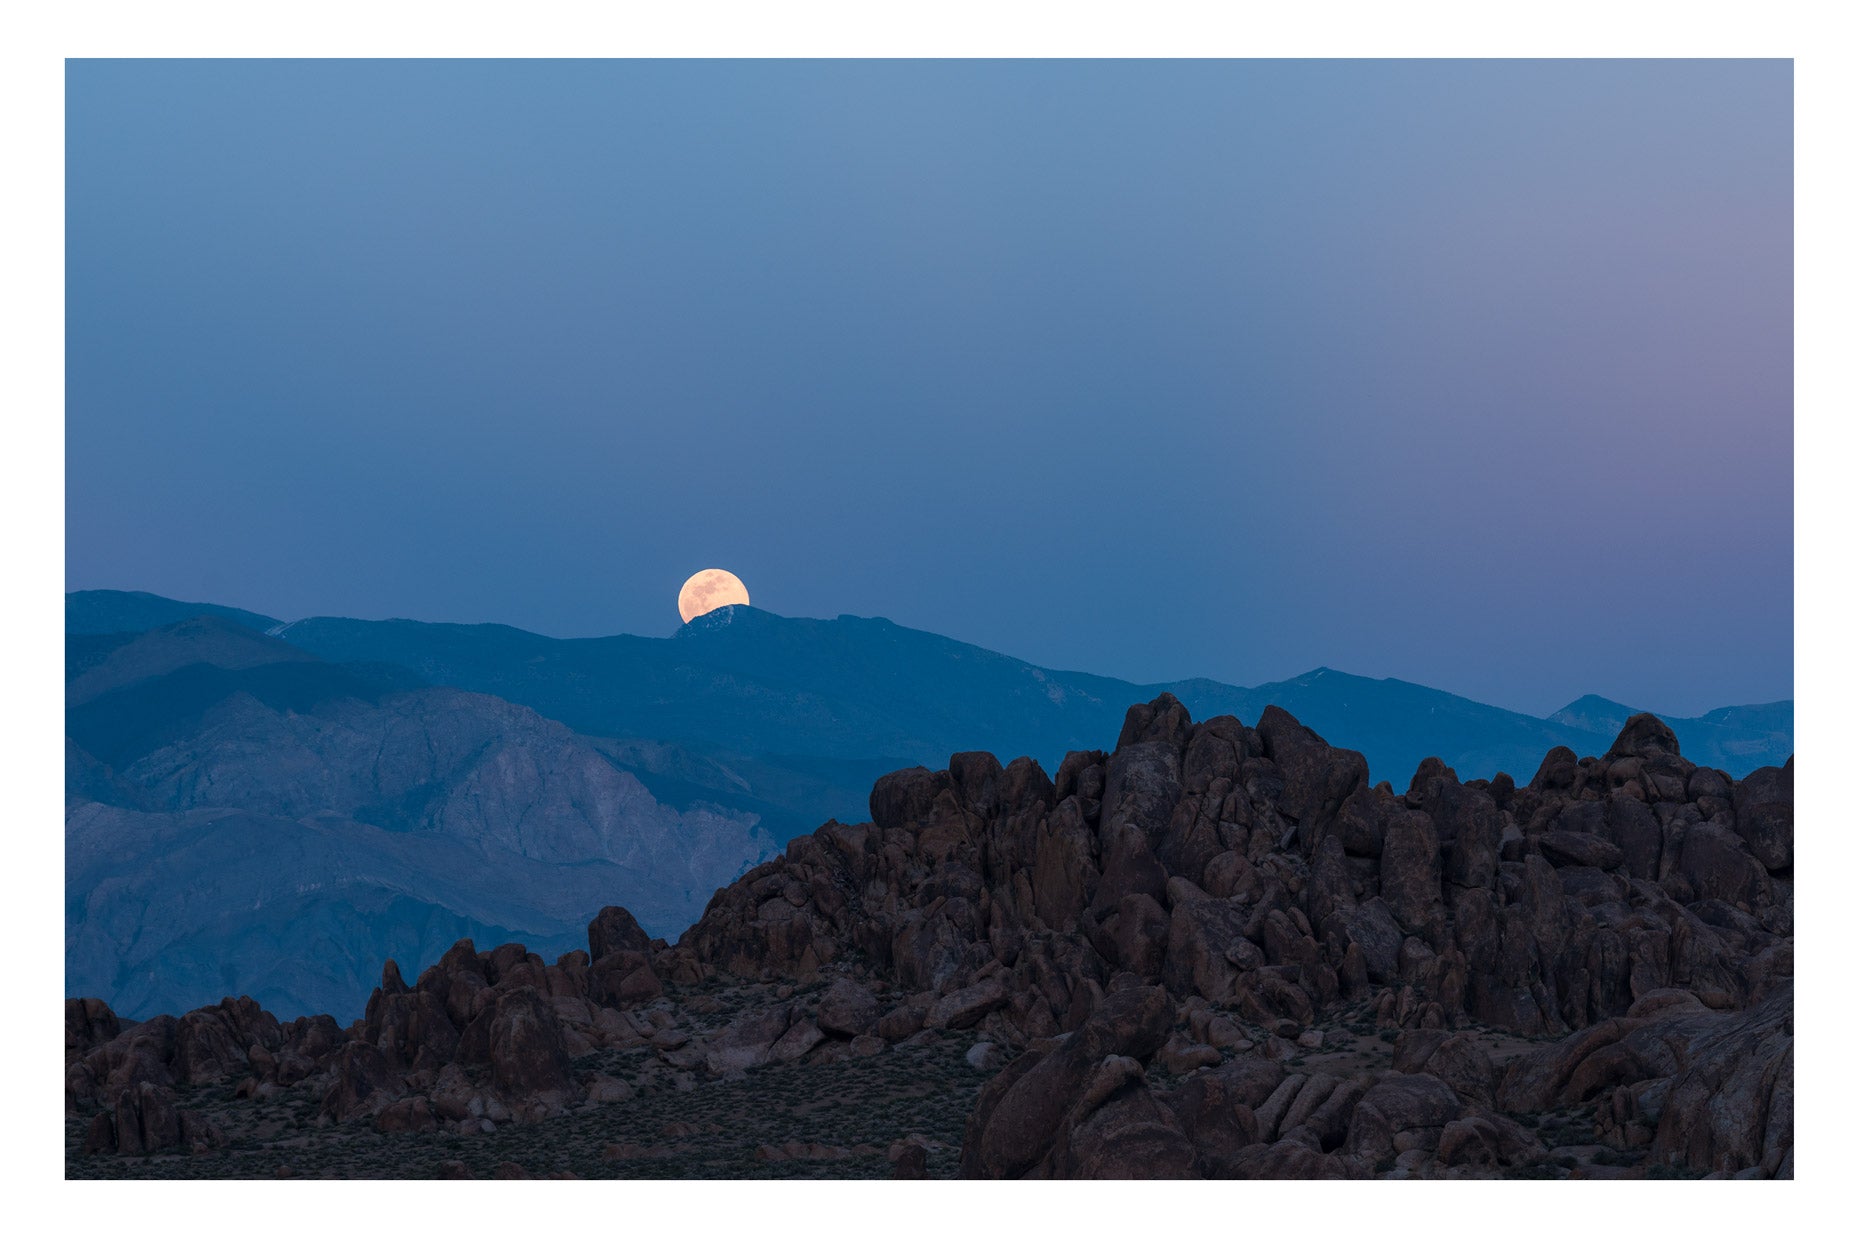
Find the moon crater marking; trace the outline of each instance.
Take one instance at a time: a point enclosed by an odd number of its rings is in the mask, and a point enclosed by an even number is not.
[[[683,585],[678,595],[678,608],[682,620],[687,623],[699,616],[724,606],[749,604],[750,598],[745,586],[739,578],[726,570],[710,568],[694,573]]]

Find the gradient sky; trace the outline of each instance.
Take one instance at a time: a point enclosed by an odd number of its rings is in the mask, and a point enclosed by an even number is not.
[[[759,606],[790,615],[878,614],[1053,666],[1148,680],[1204,675],[1247,685],[1320,666],[1412,680],[1540,714],[1588,691],[1671,713],[1792,696],[1792,78],[1788,62],[417,62],[71,62],[67,82],[67,586],[143,589],[270,612],[503,622],[561,636],[672,631],[680,582],[706,565],[738,572]]]

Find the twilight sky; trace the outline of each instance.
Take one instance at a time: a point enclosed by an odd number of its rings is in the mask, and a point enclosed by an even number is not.
[[[1200,674],[1247,685],[1323,666],[1416,681],[1539,714],[1588,691],[1672,713],[1792,696],[1792,79],[1788,62],[523,62],[70,62],[67,81],[67,588],[136,588],[271,612],[505,622],[561,636],[674,630],[679,583],[702,566],[736,571],[759,606],[790,615],[878,614],[1049,665],[1152,681]]]

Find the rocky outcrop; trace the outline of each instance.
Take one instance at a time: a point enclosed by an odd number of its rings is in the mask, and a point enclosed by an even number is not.
[[[1098,1109],[1143,1083],[1143,1072],[1139,1062],[1163,1047],[1172,1021],[1172,1005],[1161,987],[1131,987],[1108,997],[1079,1029],[1045,1048],[1031,1048],[985,1087],[965,1131],[962,1169],[966,1176],[996,1178],[1037,1174],[1053,1175],[1091,1161],[1106,1135],[1101,1128],[1074,1136]]]
[[[598,962],[620,952],[648,953],[652,944],[650,938],[627,909],[616,906],[607,906],[600,911],[590,923],[588,928],[589,960]]]
[[[878,1001],[869,989],[845,978],[835,980],[819,1002],[817,1015],[818,1027],[825,1032],[844,1035],[849,1038],[870,1032],[877,1023],[881,1014]],[[914,1027],[903,1036],[916,1032]]]
[[[1365,786],[1361,763],[1274,709],[1253,729],[1226,718],[1195,725],[1168,695],[1132,710],[1116,753],[1070,755],[1053,781],[1027,758],[1003,768],[985,755],[958,755],[949,771],[899,771],[874,787],[872,824],[830,824],[724,890],[669,954],[674,972],[805,979],[850,961],[925,995],[933,1012],[995,976],[1008,997],[977,1017],[986,1035],[1016,1046],[1080,1027],[1112,972],[1125,972],[1268,1019],[1301,1021],[1340,998],[1372,998],[1406,1028],[1468,1020],[1530,1036],[1558,1035],[1623,1013],[1642,992],[1684,986],[1740,1006],[1759,999],[1792,929],[1792,876],[1780,847],[1793,783],[1771,768],[1738,782],[1687,763],[1659,719],[1636,715],[1602,759],[1554,751],[1525,787],[1505,776],[1465,783],[1437,761],[1424,764],[1405,795]]]
[[[1071,753],[1052,779],[1034,761],[958,753],[947,770],[899,770],[873,787],[870,823],[830,822],[721,890],[675,946],[651,940],[624,909],[606,908],[588,928],[588,947],[547,962],[515,943],[485,953],[463,940],[409,986],[390,962],[358,1025],[272,1021],[247,1000],[121,1029],[101,1005],[67,1005],[67,1096],[72,1107],[108,1105],[126,1089],[236,1079],[254,1093],[311,1080],[329,1120],[408,1132],[542,1121],[590,1097],[627,1097],[629,1087],[575,1062],[599,1050],[645,1050],[674,1078],[708,1080],[869,1055],[908,1039],[962,1037],[971,1069],[993,1072],[966,1124],[961,1172],[990,1177],[1501,1175],[1541,1164],[1549,1152],[1531,1117],[1589,1107],[1597,1140],[1648,1164],[1727,1174],[1792,1175],[1792,769],[1771,767],[1740,781],[1689,763],[1659,720],[1636,715],[1602,758],[1553,750],[1523,786],[1506,775],[1469,781],[1430,759],[1400,795],[1280,710],[1250,728],[1229,717],[1195,723],[1171,696],[1131,709],[1115,751]],[[1325,1048],[1323,1022],[1345,1012],[1386,1031],[1393,1059],[1374,1071],[1299,1065],[1295,1056]],[[1478,1031],[1544,1042],[1499,1068]],[[707,996],[718,986],[753,990],[755,1003],[725,1012]]]
[[[67,1065],[86,1055],[95,1048],[114,1039],[121,1031],[121,1021],[105,1002],[96,998],[66,999],[65,1008],[65,1048]]]
[[[1406,1082],[1374,1084],[1324,1115],[1337,1129],[1312,1152],[1377,1165],[1505,1166],[1542,1150],[1495,1111],[1495,1073],[1485,1053],[1450,1029],[1466,1022],[1530,1037],[1563,1036],[1623,1018],[1640,997],[1678,987],[1732,1011],[1760,1001],[1792,974],[1792,859],[1785,851],[1793,792],[1785,767],[1738,780],[1688,763],[1659,719],[1635,715],[1602,758],[1553,751],[1523,787],[1506,775],[1464,783],[1440,762],[1424,762],[1405,794],[1366,785],[1361,763],[1274,709],[1253,729],[1227,718],[1197,724],[1168,696],[1132,709],[1114,754],[1070,754],[1053,781],[1025,758],[1004,768],[981,755],[957,755],[948,771],[900,771],[874,788],[872,824],[830,824],[724,891],[669,955],[681,974],[809,979],[832,967],[871,971],[917,993],[933,1029],[957,1011],[991,1041],[1027,1052],[1085,1029],[1115,974],[1162,986],[1172,1000],[1203,999],[1255,1024],[1296,1031],[1339,1002],[1369,1002],[1383,1024],[1428,1036],[1405,1047]],[[1051,1104],[1016,1161],[984,1122],[964,1167],[983,1174],[1083,1173]],[[1297,1155],[1253,1150],[1225,1173],[1289,1165]],[[1183,1039],[1161,1062],[1192,1067],[1196,1043]],[[1075,1064],[1065,1088],[1084,1097],[1086,1069]],[[1127,1087],[1099,1077],[1108,1098]],[[1129,1124],[1161,1122],[1130,1110]],[[1446,1162],[1438,1141],[1451,1128]]]
[[[179,1107],[173,1090],[144,1081],[117,1093],[113,1106],[95,1115],[84,1142],[85,1153],[111,1152],[126,1155],[149,1155],[171,1150],[200,1153],[224,1142],[221,1132],[197,1111]]]
[[[1785,981],[1755,1008],[1714,1011],[1689,990],[1650,991],[1623,1017],[1606,1021],[1511,1063],[1498,1092],[1499,1105],[1519,1112],[1595,1103],[1597,1134],[1628,1150],[1644,1150],[1655,1163],[1729,1175],[1756,1170],[1765,1176],[1793,1175],[1793,986]]]
[[[114,1099],[123,1091],[142,1084],[170,1086],[176,1079],[172,1066],[175,1048],[174,1032],[177,1022],[173,1017],[163,1016],[122,1029],[114,1038],[76,1059],[67,1051],[66,1082],[66,1102],[68,1114],[87,1104],[99,1104]]]
[[[386,1056],[376,1047],[360,1042],[351,1042],[336,1052],[326,1070],[331,1079],[322,1101],[322,1113],[332,1120],[341,1121],[358,1116],[373,1116],[401,1098],[405,1092],[404,1080],[395,1073]]]

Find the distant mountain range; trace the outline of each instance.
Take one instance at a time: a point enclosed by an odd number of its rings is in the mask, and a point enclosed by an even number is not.
[[[66,597],[66,634],[102,635],[141,632],[202,615],[210,615],[262,631],[275,627],[279,620],[242,609],[214,604],[179,601],[148,593],[105,590],[69,592]]]
[[[68,993],[100,994],[128,1013],[181,1009],[244,990],[280,1012],[355,1010],[381,957],[426,963],[462,934],[526,937],[537,951],[571,942],[601,904],[626,903],[653,932],[673,937],[698,914],[714,888],[827,817],[863,820],[873,780],[898,766],[944,766],[953,752],[989,749],[1005,762],[1026,753],[1053,770],[1067,751],[1110,747],[1130,704],[1172,692],[1199,719],[1228,713],[1252,723],[1269,703],[1284,707],[1332,743],[1364,752],[1372,778],[1404,787],[1421,759],[1437,755],[1469,779],[1505,769],[1524,782],[1552,746],[1604,753],[1633,708],[1590,695],[1541,720],[1400,680],[1373,680],[1327,669],[1251,689],[1203,679],[1152,685],[1049,669],[877,618],[790,619],[743,605],[711,612],[665,638],[555,639],[504,626],[313,618],[289,622],[239,609],[110,590],[67,594]],[[1792,754],[1792,702],[1721,708],[1696,719],[1668,718],[1689,758],[1739,776]],[[314,924],[325,939],[314,965],[282,958],[281,918]]]
[[[400,668],[333,665],[217,616],[200,616],[141,634],[69,637],[67,671],[67,989],[108,995],[132,1016],[196,1004],[205,996],[248,992],[282,1011],[358,1012],[384,951],[428,962],[461,937],[519,938],[556,955],[582,944],[588,913],[625,894],[650,930],[673,936],[698,915],[714,890],[775,849],[754,815],[708,806],[668,807],[586,738],[517,704],[448,687],[426,686]]]
[[[1203,679],[1151,684],[1049,669],[878,618],[796,619],[741,605],[700,617],[668,638],[555,639],[505,626],[312,618],[287,623],[254,613],[111,591],[82,591],[67,595],[67,631],[97,633],[148,629],[188,615],[212,613],[265,631],[328,662],[396,665],[423,679],[518,701],[587,735],[667,740],[698,754],[788,755],[820,781],[847,780],[847,812],[862,813],[868,770],[944,760],[954,751],[985,748],[1004,758],[1028,754],[1051,766],[1067,751],[1108,745],[1128,704],[1168,691],[1200,717],[1224,713],[1255,720],[1267,704],[1279,704],[1330,739],[1365,753],[1373,778],[1403,786],[1424,757],[1437,756],[1469,778],[1502,770],[1527,778],[1547,748],[1562,744],[1582,753],[1601,752],[1636,708],[1589,695],[1542,719],[1403,681],[1369,679],[1322,667],[1290,680],[1246,688]],[[1662,715],[1692,758],[1740,776],[1759,766],[1780,763],[1792,753],[1793,703],[1718,708],[1697,719]],[[728,778],[694,770],[697,784],[723,791]]]

